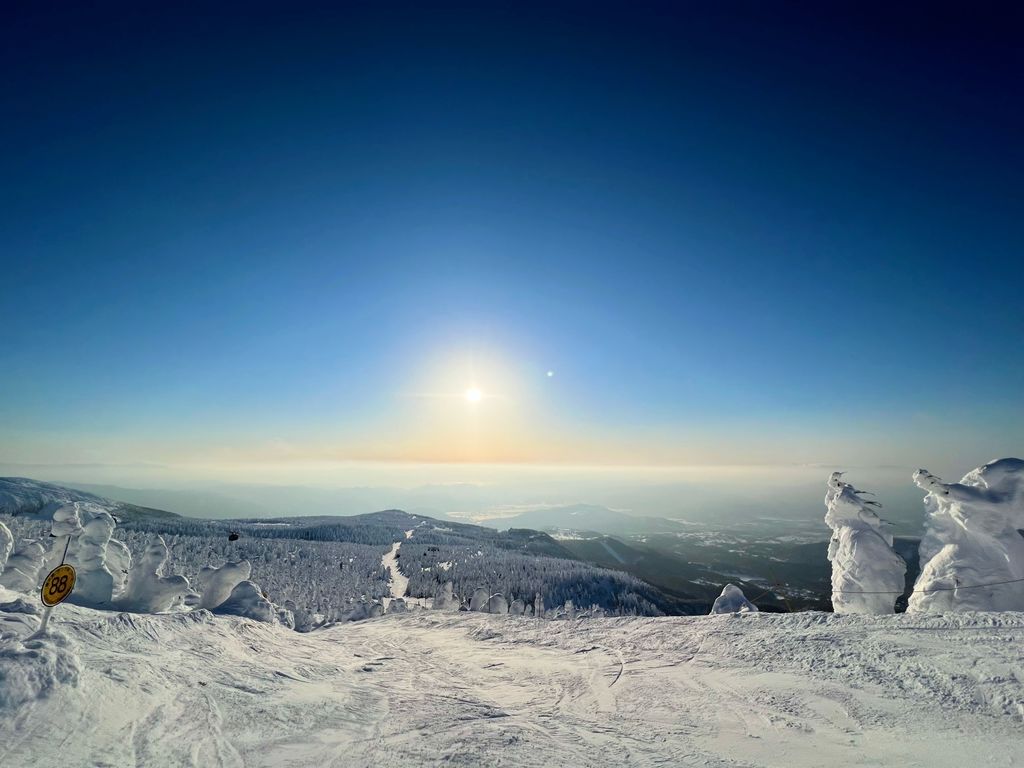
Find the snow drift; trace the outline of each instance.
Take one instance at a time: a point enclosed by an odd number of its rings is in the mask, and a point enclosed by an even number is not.
[[[840,472],[833,472],[829,479],[825,501],[827,509],[825,520],[833,532],[829,544],[827,558],[832,564],[832,604],[836,613],[884,614],[894,612],[895,601],[905,589],[906,562],[893,550],[893,537],[887,530],[887,525],[871,508],[878,504],[861,498],[862,492],[842,480]]]
[[[959,483],[946,483],[923,468],[914,474],[914,482],[925,492],[926,530],[920,545],[921,572],[907,608],[914,612],[939,612],[980,610],[999,611],[1024,611],[1024,570],[1024,490],[1024,460],[1006,457],[970,471]]]

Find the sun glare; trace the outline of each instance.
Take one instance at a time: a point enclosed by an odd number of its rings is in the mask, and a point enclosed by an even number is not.
[[[482,398],[482,393],[480,389],[475,387],[471,387],[465,391],[465,398],[468,402],[473,403],[479,402]]]

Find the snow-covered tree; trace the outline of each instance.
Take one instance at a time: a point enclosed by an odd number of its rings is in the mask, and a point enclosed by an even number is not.
[[[1007,458],[989,463],[970,472],[958,483],[946,483],[923,469],[914,474],[914,482],[925,492],[926,530],[920,545],[921,570],[908,606],[908,612],[935,612],[982,610],[993,611],[1024,611],[1024,581],[1024,561],[1024,482],[1024,460]]]
[[[262,593],[258,585],[251,581],[245,580],[235,585],[227,599],[213,611],[218,614],[239,616],[267,623],[275,623],[277,619],[277,609]]]
[[[15,591],[28,592],[33,592],[39,587],[42,576],[40,572],[44,561],[44,548],[42,543],[38,541],[28,541],[10,555],[3,571],[0,575],[0,585]]]
[[[459,607],[459,602],[455,597],[453,591],[453,582],[449,580],[438,586],[434,594],[433,605],[434,610],[457,610]]]
[[[740,588],[732,584],[726,584],[723,589],[719,597],[715,600],[710,613],[712,614],[743,613],[758,612],[758,608],[748,600]]]
[[[228,599],[237,585],[241,582],[249,579],[252,569],[248,559],[235,562],[226,562],[221,567],[208,566],[201,569],[197,582],[202,591],[198,607],[209,609],[217,608]]]
[[[893,613],[896,599],[903,593],[905,586],[906,563],[893,549],[893,539],[887,525],[874,510],[878,503],[861,498],[863,493],[841,479],[842,473],[833,472],[828,481],[825,503],[827,509],[825,520],[833,531],[828,550],[828,559],[832,564],[832,603],[835,613],[881,614]]]
[[[151,542],[142,555],[129,571],[126,589],[117,602],[118,606],[124,610],[142,613],[154,613],[168,610],[189,592],[189,581],[182,575],[162,576],[161,572],[168,557],[168,549],[162,537],[158,537],[155,541]]]
[[[508,602],[502,594],[497,593],[488,597],[487,608],[487,612],[494,614],[508,614]]]
[[[487,612],[488,608],[488,603],[490,595],[489,590],[484,587],[478,587],[473,593],[470,601],[469,610],[476,612]]]
[[[0,573],[2,573],[6,565],[8,559],[13,548],[13,535],[7,526],[2,522],[0,522]]]

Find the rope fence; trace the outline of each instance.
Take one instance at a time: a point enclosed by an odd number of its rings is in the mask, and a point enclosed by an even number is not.
[[[913,589],[908,594],[922,594],[939,592],[986,588],[989,587],[1024,582],[1024,578],[1015,579],[981,584],[946,587],[936,587],[928,589]],[[875,591],[837,590],[833,589],[831,594],[891,594],[900,595],[907,594],[906,590],[898,591],[891,590]],[[780,589],[786,585],[776,583],[771,587],[750,600],[752,603]]]

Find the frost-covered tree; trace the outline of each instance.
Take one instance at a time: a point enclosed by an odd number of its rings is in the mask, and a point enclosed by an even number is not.
[[[2,573],[6,565],[8,559],[13,548],[13,535],[7,526],[2,522],[0,522],[0,573]]]
[[[60,506],[53,512],[51,533],[54,537],[73,536],[77,536],[81,531],[81,522],[79,513],[80,505],[77,501],[72,503]]]
[[[251,581],[245,580],[235,585],[227,599],[220,604],[213,612],[218,614],[239,616],[267,623],[275,623],[277,619],[277,609],[262,593],[258,585]]]
[[[833,472],[828,481],[825,503],[827,509],[825,520],[833,531],[828,550],[828,559],[832,564],[832,602],[835,613],[880,614],[893,613],[896,600],[904,590],[906,563],[893,549],[893,539],[887,524],[872,510],[878,503],[861,498],[863,493],[841,479],[842,473]]]
[[[1024,558],[1024,487],[1024,460],[1008,458],[989,463],[970,472],[958,483],[946,483],[923,469],[914,474],[914,482],[925,492],[926,530],[920,545],[921,570],[908,606],[908,612],[940,612],[977,610],[998,611],[1024,611],[1024,580]]]
[[[386,610],[386,614],[407,613],[409,609],[405,600],[401,598],[391,599]]]
[[[432,605],[435,610],[457,610],[459,607],[459,602],[453,592],[453,582],[449,580],[438,586],[435,592]]]
[[[83,524],[75,540],[73,550],[69,549],[69,560],[76,566],[77,576],[75,587],[69,600],[78,604],[97,608],[110,607],[114,594],[116,579],[107,564],[107,551],[115,526],[113,518],[106,512],[100,512]]]
[[[200,600],[198,604],[198,608],[215,609],[228,599],[237,585],[241,582],[249,579],[252,571],[250,562],[245,560],[234,562],[226,562],[221,567],[208,566],[201,569],[197,581],[198,585],[202,591]]]
[[[158,537],[146,549],[129,571],[126,589],[117,602],[118,607],[127,611],[142,613],[154,613],[168,610],[189,592],[189,581],[182,575],[162,576],[161,572],[168,557],[168,549],[162,537]]]
[[[34,591],[39,587],[42,576],[41,571],[44,560],[44,548],[42,543],[38,541],[28,541],[10,555],[3,571],[0,575],[0,585],[15,591],[28,592]]]
[[[487,612],[493,614],[508,614],[508,603],[505,597],[501,593],[497,593],[488,597],[487,608]]]
[[[476,612],[487,612],[488,608],[488,602],[490,597],[489,590],[483,587],[478,587],[473,593],[470,601],[469,610]]]
[[[720,595],[714,602],[710,614],[745,613],[754,612],[758,612],[758,608],[748,600],[742,590],[738,587],[732,584],[726,584],[723,589]]]

